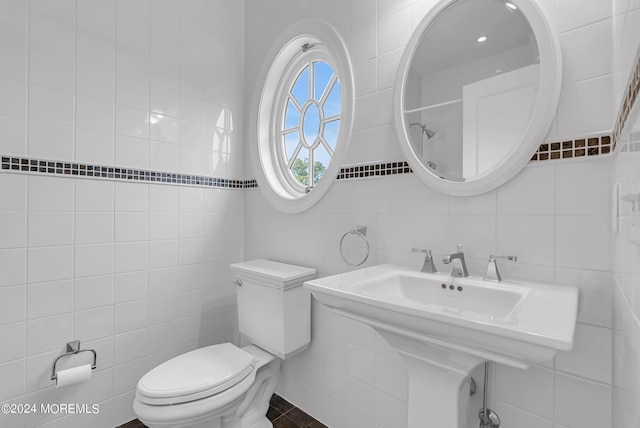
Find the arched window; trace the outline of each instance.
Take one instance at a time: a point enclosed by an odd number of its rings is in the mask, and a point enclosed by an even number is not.
[[[333,28],[321,21],[304,21],[287,30],[276,44],[282,44],[283,37],[289,39],[275,54],[267,71],[255,114],[257,118],[256,128],[258,171],[257,180],[271,203],[285,212],[300,212],[315,204],[326,191],[337,175],[344,156],[351,128],[353,104],[353,88],[351,68],[343,42]],[[306,25],[304,34],[289,35]]]
[[[300,69],[293,80],[284,100],[280,148],[293,185],[302,186],[306,189],[315,187],[324,175],[334,153],[340,125],[341,110],[340,101],[340,83],[337,75],[330,65],[312,55],[304,55]]]

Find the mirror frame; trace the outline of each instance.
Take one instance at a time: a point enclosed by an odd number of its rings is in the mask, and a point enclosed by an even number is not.
[[[429,25],[450,6],[462,0],[440,0],[426,15],[414,30],[401,57],[395,83],[394,104],[394,119],[397,135],[403,152],[414,173],[424,182],[439,192],[454,196],[467,196],[481,194],[492,190],[504,184],[522,170],[543,142],[554,119],[560,94],[562,78],[562,64],[560,46],[557,36],[544,12],[534,0],[509,0],[518,7],[529,23],[535,36],[540,56],[540,82],[538,96],[533,116],[522,138],[510,153],[493,167],[468,181],[456,182],[443,179],[431,173],[413,149],[405,119],[405,92],[407,77],[415,51]]]

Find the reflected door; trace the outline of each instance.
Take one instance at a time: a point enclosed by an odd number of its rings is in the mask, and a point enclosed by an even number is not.
[[[505,159],[526,133],[536,105],[539,81],[539,64],[534,64],[463,86],[463,178],[473,177],[486,172],[496,167],[500,160]]]

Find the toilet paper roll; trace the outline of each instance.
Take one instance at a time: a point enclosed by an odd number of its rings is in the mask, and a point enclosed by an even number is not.
[[[82,383],[87,382],[91,379],[92,373],[92,369],[90,364],[87,364],[64,370],[57,371],[56,389],[57,388],[74,385]]]

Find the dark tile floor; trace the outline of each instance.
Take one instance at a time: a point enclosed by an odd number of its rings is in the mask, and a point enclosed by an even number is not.
[[[146,428],[146,427],[143,423],[136,419],[115,428]]]
[[[274,428],[328,428],[303,411],[276,394],[274,394],[270,401],[270,406],[267,412],[267,417],[272,423]],[[115,428],[147,428],[137,419]]]
[[[274,394],[270,401],[270,406],[266,416],[272,423],[274,428],[329,428],[313,418],[303,411],[276,394]]]

